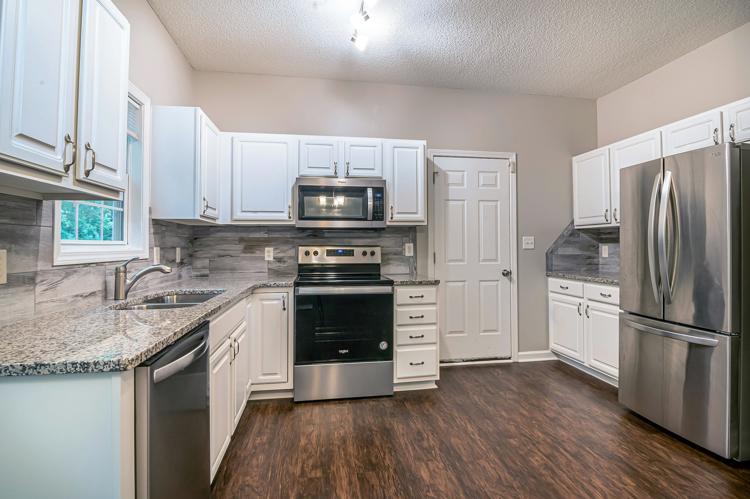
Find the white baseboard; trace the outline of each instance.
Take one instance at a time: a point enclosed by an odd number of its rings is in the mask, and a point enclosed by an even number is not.
[[[261,391],[251,392],[249,400],[253,401],[258,400],[267,400],[280,399],[293,398],[293,390],[272,390],[268,391]]]
[[[511,359],[496,359],[494,360],[486,360],[464,361],[455,362],[447,361],[449,362],[441,361],[440,368],[445,368],[457,366],[487,365],[502,364],[512,363],[514,361]]]
[[[394,392],[409,391],[417,390],[434,389],[438,388],[435,381],[425,381],[421,382],[416,382],[398,383],[394,384]]]
[[[518,352],[517,362],[529,362],[542,361],[557,360],[557,356],[549,350],[540,350],[538,351],[532,351]]]
[[[559,355],[552,354],[561,361],[588,374],[617,388],[618,386],[618,380],[610,375],[602,373],[583,364],[576,360],[567,357],[563,355]]]

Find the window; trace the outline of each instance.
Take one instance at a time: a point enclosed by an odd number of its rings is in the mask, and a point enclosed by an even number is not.
[[[104,200],[66,201],[55,202],[55,245],[54,264],[58,265],[116,261],[134,257],[148,258],[148,170],[148,140],[150,129],[150,100],[131,83],[128,104],[126,157],[128,178],[128,187],[119,201]]]

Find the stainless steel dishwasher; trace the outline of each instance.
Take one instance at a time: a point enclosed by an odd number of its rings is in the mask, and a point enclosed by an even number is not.
[[[210,497],[209,404],[208,353],[209,345],[209,328],[206,322],[172,345],[166,348],[136,368],[136,483],[138,499],[205,499]]]

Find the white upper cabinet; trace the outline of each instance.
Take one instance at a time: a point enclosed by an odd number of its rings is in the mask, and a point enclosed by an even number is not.
[[[343,147],[343,173],[345,177],[374,177],[379,178],[383,176],[383,160],[382,141],[378,139],[354,138],[348,138],[342,141]]]
[[[339,145],[339,140],[334,137],[301,137],[299,140],[299,176],[316,176],[335,177],[339,176],[340,168]]]
[[[201,206],[200,216],[212,219],[217,220],[219,216],[219,176],[220,154],[220,133],[218,129],[204,113],[199,112],[200,126],[200,162]]]
[[[79,0],[8,0],[0,3],[0,46],[2,50],[0,59],[0,154],[57,175],[65,175],[72,165],[75,130],[75,109]]]
[[[298,159],[298,145],[300,141],[295,136],[251,134],[233,134],[231,140],[232,220],[283,224],[293,224],[292,203],[292,188],[296,178]]]
[[[677,122],[666,126],[661,129],[663,137],[663,156],[668,156],[683,152],[699,149],[722,142],[721,110],[713,110]]]
[[[609,148],[604,147],[572,158],[574,209],[574,226],[609,225],[612,221],[611,212],[610,167]]]
[[[79,86],[78,132],[77,143],[79,167],[77,171],[77,179],[93,183],[123,191],[127,186],[126,157],[126,146],[130,26],[126,18],[121,14],[110,0],[83,0]]]
[[[610,146],[611,178],[611,192],[612,224],[619,225],[621,220],[620,201],[620,169],[656,159],[662,157],[661,133],[658,129],[619,142]]]
[[[386,218],[389,224],[398,224],[413,225],[426,223],[426,184],[425,141],[387,140],[384,143],[384,158],[385,176],[387,183],[386,194],[388,201],[388,211]]]
[[[722,111],[723,115],[724,137],[726,141],[738,143],[750,141],[750,97],[733,103],[725,107]]]

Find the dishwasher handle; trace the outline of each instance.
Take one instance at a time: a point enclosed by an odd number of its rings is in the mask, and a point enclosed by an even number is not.
[[[196,347],[183,356],[168,364],[153,371],[153,381],[155,385],[167,379],[183,370],[205,354],[208,349],[208,339],[206,336],[203,341]]]

